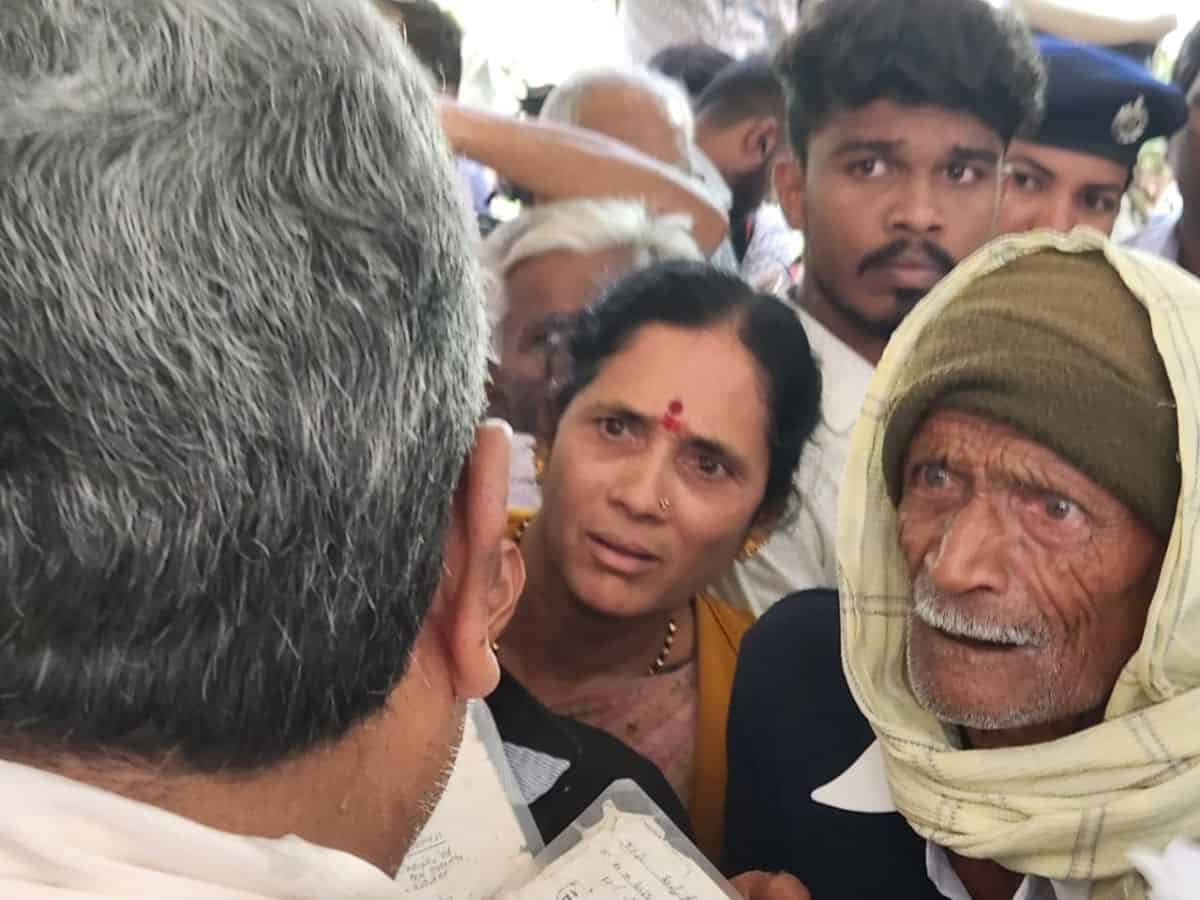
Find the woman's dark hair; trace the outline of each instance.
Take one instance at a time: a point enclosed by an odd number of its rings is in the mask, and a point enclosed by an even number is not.
[[[661,263],[636,272],[615,283],[600,300],[574,319],[561,344],[563,366],[555,394],[555,421],[579,392],[592,382],[608,359],[625,348],[644,325],[659,324],[702,330],[727,321],[735,325],[738,337],[758,364],[768,412],[769,470],[759,517],[780,517],[786,511],[792,480],[804,446],[813,433],[820,415],[821,376],[804,330],[795,312],[774,296],[756,292],[739,278],[703,263],[676,261]]]

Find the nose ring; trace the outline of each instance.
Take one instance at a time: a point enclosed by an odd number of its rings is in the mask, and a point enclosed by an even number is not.
[[[664,497],[658,497],[658,504],[661,511],[666,512],[670,510],[672,506],[671,502],[668,498]]]

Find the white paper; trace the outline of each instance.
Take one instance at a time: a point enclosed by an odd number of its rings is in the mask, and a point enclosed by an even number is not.
[[[611,800],[604,800],[601,821],[583,831],[579,843],[545,867],[531,882],[501,895],[502,900],[581,900],[592,897],[622,900],[727,900],[729,895],[688,855],[668,842],[664,830],[653,815],[620,811]]]
[[[485,703],[474,701],[466,719],[462,744],[448,784],[431,818],[414,843],[396,877],[404,897],[425,900],[484,900],[493,896],[502,885],[533,871],[533,858],[542,845],[526,809],[514,803],[514,780],[504,760],[500,739]]]
[[[1161,854],[1139,851],[1131,852],[1130,857],[1147,881],[1151,890],[1150,900],[1194,900],[1200,881],[1200,846],[1183,839],[1176,839]]]

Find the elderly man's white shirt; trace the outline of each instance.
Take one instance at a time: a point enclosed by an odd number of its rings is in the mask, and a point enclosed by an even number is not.
[[[27,900],[80,900],[87,898],[187,898],[191,900],[394,900],[400,894],[394,880],[362,859],[291,837],[274,840],[246,837],[212,829],[167,812],[76,781],[0,760],[0,797],[4,797],[4,814],[0,819],[0,897]]]
[[[717,590],[724,600],[760,614],[790,592],[813,588],[832,588],[837,586],[836,529],[839,486],[848,455],[851,433],[865,397],[874,367],[807,313],[798,311],[822,375],[821,419],[809,444],[805,447],[794,481],[798,510],[791,524],[774,535],[752,559],[736,564],[730,574],[718,581]]]
[[[833,781],[813,791],[812,799],[821,804],[846,811],[867,814],[897,813],[889,789],[880,743],[874,742],[849,769]],[[1087,900],[1092,883],[1079,880],[1054,880],[1033,876],[1026,876],[1012,900]],[[929,879],[946,900],[973,900],[955,871],[944,848],[932,842],[926,841],[926,868]]]

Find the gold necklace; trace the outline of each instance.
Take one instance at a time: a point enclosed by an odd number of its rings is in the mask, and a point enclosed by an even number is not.
[[[649,667],[648,674],[653,677],[658,674],[663,670],[675,639],[677,628],[677,624],[674,617],[670,617],[666,626],[666,633],[663,645],[654,663]]]
[[[678,629],[678,624],[673,616],[668,619],[665,631],[664,642],[654,662],[648,669],[648,675],[653,676],[660,674],[663,670],[669,657]],[[530,516],[522,521],[512,530],[511,539],[519,546],[522,538],[534,517]],[[498,649],[498,642],[492,645],[494,649]]]

